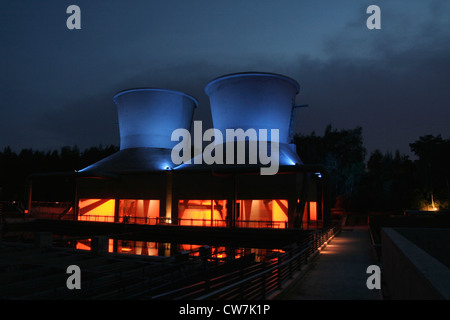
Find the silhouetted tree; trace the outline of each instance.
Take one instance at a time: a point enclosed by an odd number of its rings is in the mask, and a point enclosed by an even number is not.
[[[23,149],[17,154],[7,147],[0,154],[0,200],[17,201],[24,199],[25,185],[27,177],[33,173],[60,172],[79,170],[108,156],[119,150],[119,148],[113,145],[105,147],[93,147],[81,152],[77,146],[70,147],[68,146],[62,147],[59,151],[55,150],[46,152],[29,149]]]
[[[399,151],[396,151],[394,157],[390,151],[384,154],[379,150],[375,150],[370,156],[367,162],[367,168],[361,184],[361,192],[358,199],[361,206],[364,210],[389,211],[402,211],[409,208],[414,201],[416,190],[416,181],[413,162],[405,155],[401,155]]]
[[[383,154],[379,149],[372,152],[365,164],[366,151],[363,145],[362,128],[337,130],[328,125],[321,137],[313,132],[309,135],[295,135],[294,140],[300,157],[305,164],[321,164],[326,167],[330,177],[332,189],[332,198],[340,200],[344,199],[344,208],[349,209],[368,211],[368,210],[399,211],[407,209],[420,209],[433,203],[441,209],[449,209],[450,199],[450,140],[445,140],[441,136],[425,135],[409,145],[418,159],[414,161],[397,151],[393,154],[389,152]],[[28,176],[33,173],[58,172],[79,170],[104,158],[118,151],[119,147],[111,145],[105,147],[92,147],[82,151],[76,146],[71,147],[67,146],[60,149],[45,152],[28,149],[23,149],[17,154],[7,147],[0,153],[0,200],[24,200],[25,183]]]
[[[331,125],[327,125],[323,137],[317,136],[313,131],[311,135],[296,135],[293,140],[297,147],[297,151],[300,157],[305,164],[321,164],[325,166],[330,177],[332,188],[332,197],[335,199],[339,198],[345,202],[344,206],[351,206],[349,202],[357,192],[359,184],[364,174],[364,170],[365,166],[364,161],[366,151],[363,145],[362,128],[358,127],[348,130],[345,129],[341,130],[333,129]]]
[[[418,173],[418,177],[421,183],[422,189],[422,196],[424,200],[424,205],[433,206],[438,206],[441,208],[448,208],[450,200],[450,140],[445,140],[440,136],[426,135],[421,137],[410,145],[411,150],[415,153],[418,158],[416,165]]]

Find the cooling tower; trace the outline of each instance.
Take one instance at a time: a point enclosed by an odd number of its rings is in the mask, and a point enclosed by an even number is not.
[[[289,126],[292,109],[295,101],[295,97],[299,90],[299,85],[295,80],[278,74],[262,73],[239,73],[220,77],[212,81],[206,86],[205,91],[210,99],[213,126],[223,132],[227,129],[231,129],[240,128],[244,130],[251,128],[256,130],[261,129],[279,129],[279,143],[289,143]]]
[[[148,147],[153,148],[159,148],[172,149],[177,142],[171,141],[171,135],[174,130],[180,128],[190,128],[194,109],[198,104],[196,99],[183,93],[175,91],[160,89],[132,89],[120,92],[114,96],[114,101],[117,105],[119,122],[120,136],[120,149]]]
[[[171,153],[173,146],[178,143],[171,140],[171,134],[176,129],[183,128],[189,130],[191,125],[194,109],[198,106],[198,102],[195,98],[181,92],[163,89],[148,88],[130,89],[119,92],[114,96],[113,100],[117,106],[118,114],[120,138],[120,151],[80,171],[119,172],[154,171],[171,169],[174,165],[171,160]]]
[[[300,89],[299,84],[294,80],[283,75],[268,73],[248,72],[227,75],[217,78],[208,83],[205,90],[210,99],[212,119],[214,128],[219,130],[225,134],[226,129],[254,129],[258,131],[265,128],[270,136],[271,129],[279,129],[280,165],[292,165],[301,163],[293,145],[289,145],[289,129],[291,116],[296,96]]]

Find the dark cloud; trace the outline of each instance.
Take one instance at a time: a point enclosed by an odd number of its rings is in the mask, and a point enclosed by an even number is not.
[[[215,4],[209,1],[201,2],[203,7],[184,2],[163,2],[151,6],[149,2],[137,2],[132,6],[116,0],[102,6],[80,0],[84,27],[79,33],[65,29],[65,7],[70,4],[57,1],[49,5],[28,2],[32,7],[22,4],[10,5],[9,16],[3,15],[1,37],[6,45],[0,65],[2,69],[0,92],[1,102],[0,148],[9,145],[15,148],[56,148],[65,145],[91,146],[101,144],[118,144],[117,112],[111,97],[117,92],[131,87],[159,87],[182,91],[195,96],[201,104],[193,117],[211,123],[209,101],[203,89],[209,80],[224,74],[245,71],[260,71],[281,73],[296,79],[302,87],[296,102],[311,107],[299,110],[296,129],[299,133],[322,132],[328,123],[340,129],[362,126],[367,149],[410,151],[408,144],[424,134],[440,134],[449,138],[449,85],[450,47],[448,23],[449,1],[409,1],[402,4],[379,0],[382,11],[382,30],[370,31],[365,27],[366,5],[349,1],[306,4],[297,1],[261,2],[257,7],[241,2]],[[48,20],[37,18],[46,12]]]
[[[326,62],[310,60],[299,62],[300,68],[304,73],[296,79],[303,79],[302,99],[311,106],[299,111],[297,131],[304,133],[319,132],[329,123],[338,128],[350,128],[362,125],[367,148],[372,151],[376,148],[383,150],[409,152],[408,143],[425,134],[442,134],[450,137],[450,131],[448,126],[450,93],[444,90],[450,79],[447,73],[432,71],[438,68],[450,68],[450,58],[437,54],[429,54],[417,59],[406,59],[402,62],[412,67],[405,68],[398,64],[397,56],[376,63],[350,62],[337,59]]]

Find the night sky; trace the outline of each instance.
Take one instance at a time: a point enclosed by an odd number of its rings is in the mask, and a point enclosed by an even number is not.
[[[450,1],[444,0],[334,1],[268,0],[168,0],[154,1],[94,0],[52,1],[1,1],[0,20],[1,53],[0,58],[0,151],[8,145],[15,151],[27,148],[50,150],[76,145],[82,150],[92,146],[119,144],[117,113],[112,98],[117,91],[137,87],[157,87],[182,91],[196,97],[200,103],[193,119],[205,121],[204,129],[210,121],[209,101],[204,91],[205,85],[212,79],[225,74],[248,71],[272,72],[287,75],[298,81],[302,87],[295,103],[310,105],[297,113],[296,133],[309,134],[314,131],[321,136],[327,124],[339,129],[351,129],[362,125],[365,145],[369,153],[374,150],[410,152],[409,144],[425,134],[442,135],[446,140],[450,134]],[[73,3],[81,8],[81,30],[68,30],[66,8]],[[373,3],[381,8],[381,30],[368,30],[366,8]]]

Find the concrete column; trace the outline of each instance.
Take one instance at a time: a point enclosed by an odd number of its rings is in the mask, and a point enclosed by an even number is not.
[[[116,198],[115,200],[114,217],[114,222],[118,223],[119,222],[120,212],[120,199]]]
[[[178,202],[179,200],[177,197],[173,196],[172,195],[171,204],[172,202],[171,211],[171,218],[172,224],[177,225],[179,224],[178,218],[179,218],[178,206]]]
[[[295,214],[296,216],[297,199],[295,198],[289,198],[288,201],[288,228],[293,228],[294,226]]]

